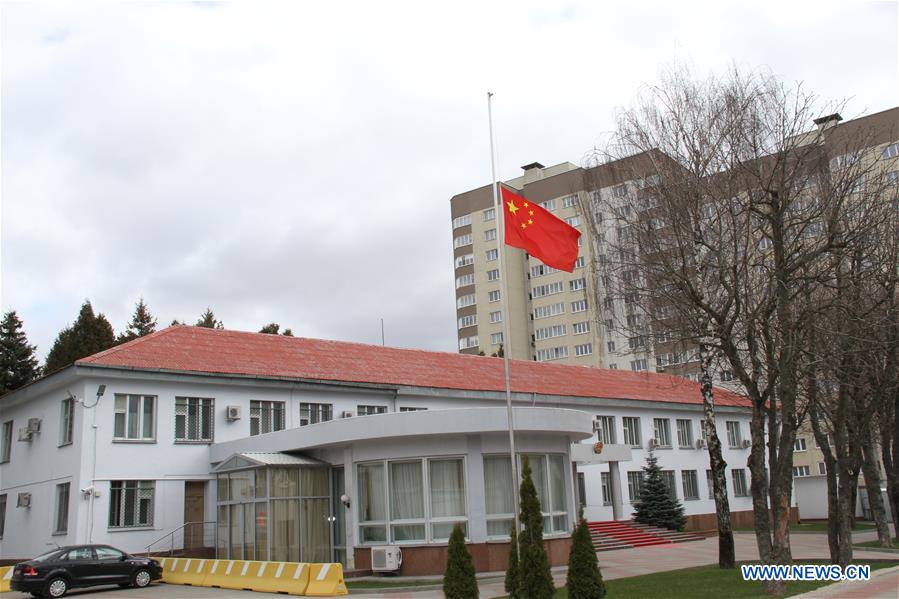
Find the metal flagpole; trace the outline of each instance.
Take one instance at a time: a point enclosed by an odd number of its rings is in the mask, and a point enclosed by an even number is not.
[[[510,374],[510,360],[509,356],[511,344],[507,295],[504,241],[504,211],[500,202],[500,194],[496,174],[492,111],[492,92],[487,92],[492,181],[494,205],[498,226],[498,250],[500,265],[500,284],[501,290],[500,305],[503,315],[503,357],[505,384],[505,393],[507,406],[511,464],[512,472],[512,491],[514,515],[514,529],[519,532],[519,476],[516,456],[514,434],[514,420],[511,397]]]

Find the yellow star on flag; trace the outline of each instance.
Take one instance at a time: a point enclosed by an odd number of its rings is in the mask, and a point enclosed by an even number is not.
[[[509,212],[514,215],[519,209],[514,203],[513,201],[510,201],[506,204],[508,204]]]

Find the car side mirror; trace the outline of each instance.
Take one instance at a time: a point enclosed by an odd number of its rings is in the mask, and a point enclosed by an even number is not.
[[[123,562],[127,560],[128,558],[128,556],[126,555],[122,555],[119,561],[123,561]]]

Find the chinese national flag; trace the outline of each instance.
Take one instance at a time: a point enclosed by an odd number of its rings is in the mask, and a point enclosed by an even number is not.
[[[578,238],[582,235],[579,231],[540,206],[512,192],[501,186],[501,191],[505,225],[505,244],[525,250],[548,266],[572,273],[578,254]]]

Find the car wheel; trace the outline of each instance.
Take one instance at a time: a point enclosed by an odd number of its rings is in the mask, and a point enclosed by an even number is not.
[[[67,592],[69,588],[69,582],[64,578],[60,577],[56,577],[49,580],[46,584],[43,594],[46,597],[56,598],[63,597]]]
[[[133,586],[139,588],[143,588],[149,585],[151,581],[151,576],[149,571],[145,569],[139,569],[133,574],[132,578],[132,582]]]

